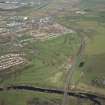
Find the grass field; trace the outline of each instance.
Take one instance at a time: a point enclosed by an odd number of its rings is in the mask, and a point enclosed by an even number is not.
[[[36,93],[30,92],[22,91],[24,92],[20,91],[19,92],[15,91],[7,91],[5,92],[0,92],[0,105],[2,104],[5,105],[33,105],[34,104],[43,105],[41,104],[46,105],[51,104],[51,105],[55,103],[55,105],[59,103],[61,103],[62,99],[62,96],[55,94],[51,94],[53,95],[49,94],[45,93],[46,94],[35,92]],[[17,100],[18,98],[18,102]]]
[[[104,81],[105,79],[104,77],[105,73],[105,66],[104,68],[105,64],[105,49],[103,45],[105,45],[105,36],[101,34],[97,35],[96,35],[93,40],[93,41],[88,44],[86,50],[86,60],[85,64],[86,63],[83,69],[84,73],[84,75],[85,75],[83,80],[88,83],[91,83],[92,85],[91,81],[94,80]],[[104,84],[102,85],[100,82],[99,84],[100,88],[102,86],[103,88]]]
[[[97,20],[95,23],[95,21],[93,22],[88,23],[90,22],[85,23],[87,22],[83,22],[81,23],[80,21],[80,25],[83,27],[88,27],[92,28],[90,27],[94,28],[95,32],[96,33],[91,34],[93,35],[93,37],[87,44],[85,52],[85,64],[83,68],[79,68],[81,69],[76,73],[76,78],[77,76],[79,80],[77,80],[81,83],[82,82],[86,84],[94,86],[92,85],[94,84],[95,87],[99,87],[104,88],[105,86],[103,83],[104,79],[105,81],[104,75],[105,77],[105,66],[104,68],[105,64],[105,46],[104,48],[105,42],[105,34],[104,36],[105,32],[104,27],[98,24],[96,24]],[[81,73],[82,71],[84,74],[85,75],[81,77],[81,80],[80,77],[78,74]],[[98,81],[94,83],[91,81],[95,81],[93,80]]]
[[[45,94],[37,92],[33,93],[34,92],[19,91],[7,91],[5,92],[0,92],[0,104],[7,105],[60,105],[62,104],[62,100],[63,96],[61,95],[54,94],[50,94],[44,93]],[[86,100],[82,99],[78,99],[74,97],[70,96],[69,99],[68,105],[70,104],[71,105],[78,105],[78,102],[83,104],[84,105],[88,105],[92,104],[92,102],[88,100],[84,99]],[[18,98],[18,102],[17,100]]]

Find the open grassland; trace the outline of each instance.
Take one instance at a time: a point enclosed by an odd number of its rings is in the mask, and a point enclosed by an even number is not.
[[[82,24],[80,21],[81,25],[81,26],[85,26],[89,27],[87,26],[94,28],[95,32],[96,30],[95,34],[91,34],[94,35],[92,39],[92,40],[89,41],[86,47],[85,54],[85,64],[83,68],[81,68],[79,72],[81,73],[82,72],[85,74],[81,77],[77,75],[76,76],[78,79],[78,83],[79,81],[81,85],[81,81],[82,82],[91,86],[92,85],[94,87],[99,87],[104,88],[105,86],[104,82],[105,78],[104,75],[105,77],[105,46],[104,48],[105,42],[105,33],[104,26],[99,25],[99,24],[97,25],[96,23],[92,23],[91,21],[90,25],[88,21],[87,25],[85,21],[85,25],[83,21]],[[79,74],[78,71],[77,74]],[[99,90],[101,89],[96,89]]]
[[[105,68],[104,70],[105,66],[104,68],[105,62],[105,46],[104,48],[105,42],[105,34],[104,36],[105,32],[104,27],[100,25],[93,22],[92,24],[92,21],[89,25],[89,21],[86,25],[86,22],[81,22],[83,23],[79,22],[81,23],[80,25],[84,27],[87,26],[88,28],[88,25],[91,29],[91,27],[94,28],[95,32],[95,34],[94,32],[91,36],[93,35],[93,37],[88,43],[86,47],[85,54],[85,64],[81,71],[82,72],[84,72],[84,76],[81,79],[81,81],[83,81],[87,83],[88,84],[93,85],[93,82],[92,81],[96,80],[100,81],[97,83],[96,81],[95,86],[102,87],[104,87],[103,81],[105,80],[104,76],[105,74]]]
[[[35,104],[40,105],[51,105],[49,104],[53,105],[54,104],[55,105],[59,103],[61,103],[62,96],[54,94],[51,95],[51,94],[44,93],[46,94],[35,92],[36,93],[30,92],[22,91],[24,92],[18,91],[20,92],[14,91],[7,91],[5,92],[0,92],[0,104],[4,103],[2,104],[5,105],[31,105]]]
[[[89,84],[101,87],[105,87],[104,83],[103,83],[105,79],[105,66],[104,68],[105,64],[105,46],[104,48],[105,42],[105,35],[101,33],[104,33],[101,31],[99,35],[94,36],[94,37],[93,41],[88,44],[86,48],[86,60],[84,68],[83,67],[84,77],[82,78],[82,82],[83,81]],[[97,80],[97,82],[93,83],[94,82],[91,82],[95,80]]]

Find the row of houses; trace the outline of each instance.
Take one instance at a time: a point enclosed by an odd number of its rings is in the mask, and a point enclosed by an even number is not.
[[[1,56],[0,59],[0,71],[7,69],[11,67],[13,67],[17,65],[24,64],[25,63],[25,59],[20,56],[20,54],[6,54],[8,55]]]

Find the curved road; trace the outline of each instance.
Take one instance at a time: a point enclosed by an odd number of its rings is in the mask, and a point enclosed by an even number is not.
[[[54,94],[59,94],[63,95],[64,94],[64,90],[59,89],[45,88],[36,87],[30,86],[20,85],[22,86],[9,86],[5,88],[0,88],[0,91],[4,91],[7,90],[7,91],[11,90],[15,90],[22,91],[22,90],[29,91],[38,92],[49,93],[53,93],[51,94],[56,93]],[[105,102],[105,97],[104,96],[100,96],[96,94],[89,93],[83,92],[67,92],[68,95],[71,96],[78,98],[84,99],[88,99],[93,102],[97,105],[101,105],[101,104],[100,100],[104,100]]]

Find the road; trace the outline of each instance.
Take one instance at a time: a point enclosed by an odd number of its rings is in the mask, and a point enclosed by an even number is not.
[[[0,91],[6,91],[4,90],[8,91],[12,90],[21,91],[25,91],[23,90],[28,91],[39,92],[46,93],[55,94],[59,94],[63,95],[64,94],[64,90],[58,89],[48,88],[44,88],[29,86],[25,85],[21,85],[19,86],[9,86],[5,88],[0,88]],[[100,101],[100,100],[104,100],[105,102],[105,96],[101,96],[96,94],[85,92],[76,91],[74,92],[71,91],[70,93],[70,91],[66,93],[70,96],[71,96],[82,99],[88,99],[93,102],[97,105],[102,105]]]
[[[72,58],[72,65],[71,65],[69,69],[68,67],[68,70],[65,83],[64,90],[64,96],[63,100],[62,105],[68,105],[68,92],[71,88],[73,79],[73,75],[76,70],[76,66],[78,62],[78,59],[79,61],[81,57],[82,58],[85,48],[85,44],[86,46],[85,41],[85,36],[81,36],[81,43],[79,48],[77,52]]]

